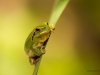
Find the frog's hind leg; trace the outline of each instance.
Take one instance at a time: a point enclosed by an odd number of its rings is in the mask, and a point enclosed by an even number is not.
[[[30,57],[29,56],[29,61],[32,66],[33,64],[34,66],[35,62],[34,58]]]
[[[40,56],[36,56],[34,57],[29,57],[29,61],[31,65],[37,64],[35,63],[39,60]]]

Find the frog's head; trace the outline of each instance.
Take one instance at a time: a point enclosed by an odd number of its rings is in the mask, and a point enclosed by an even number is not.
[[[35,32],[41,34],[39,33],[45,32],[49,32],[54,30],[53,24],[48,25],[50,24],[47,23],[45,22],[39,26],[36,27]]]

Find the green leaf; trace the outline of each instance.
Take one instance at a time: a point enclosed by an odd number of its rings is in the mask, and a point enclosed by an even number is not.
[[[69,1],[70,0],[56,0],[51,14],[49,22],[50,24],[54,24],[55,25],[63,11],[67,5]]]

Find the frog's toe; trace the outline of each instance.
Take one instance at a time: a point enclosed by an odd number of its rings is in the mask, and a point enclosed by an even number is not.
[[[43,49],[41,50],[42,54],[45,54],[46,50]]]

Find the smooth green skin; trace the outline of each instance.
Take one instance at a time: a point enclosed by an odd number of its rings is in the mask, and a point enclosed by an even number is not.
[[[45,53],[45,46],[49,38],[51,33],[51,29],[52,29],[45,21],[44,23],[39,26],[38,26],[35,28],[33,30],[29,35],[27,39],[26,40],[25,44],[24,49],[29,58],[29,60],[31,64],[35,64],[38,60],[39,56],[40,56]],[[38,29],[40,30],[35,30]]]

